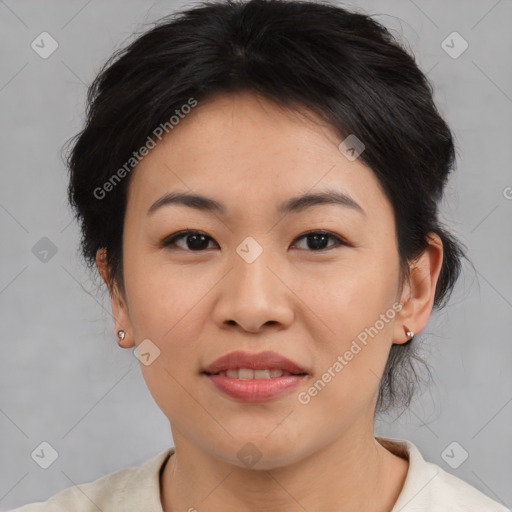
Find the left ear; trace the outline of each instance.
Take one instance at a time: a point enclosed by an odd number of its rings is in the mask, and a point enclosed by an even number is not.
[[[419,257],[410,264],[410,278],[404,285],[400,301],[403,306],[397,315],[393,340],[393,344],[402,344],[409,340],[406,331],[410,330],[416,335],[424,328],[431,314],[434,302],[436,286],[441,271],[443,260],[443,246],[441,238],[435,233],[431,232],[427,236],[429,245]]]

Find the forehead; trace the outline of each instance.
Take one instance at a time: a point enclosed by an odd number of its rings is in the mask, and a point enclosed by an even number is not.
[[[191,191],[219,199],[226,205],[227,213],[241,214],[250,210],[256,213],[273,208],[289,199],[308,191],[312,193],[324,189],[334,189],[351,197],[361,205],[371,205],[371,209],[381,216],[383,208],[389,213],[391,207],[374,173],[358,159],[351,161],[342,154],[338,147],[341,141],[332,128],[311,112],[301,113],[284,108],[264,98],[248,93],[239,93],[230,95],[223,95],[198,105],[177,124],[163,140],[156,145],[134,170],[129,189],[129,202],[134,207],[146,208],[167,191]]]

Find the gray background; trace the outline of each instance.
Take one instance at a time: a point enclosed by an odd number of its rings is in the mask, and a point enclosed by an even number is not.
[[[66,203],[66,171],[59,156],[63,143],[81,128],[86,88],[108,56],[145,24],[191,2],[109,1],[0,1],[0,103],[2,126],[1,152],[0,219],[2,232],[0,282],[1,331],[0,386],[0,509],[5,510],[32,501],[43,500],[62,489],[141,462],[173,444],[168,423],[148,392],[134,353],[117,348],[107,299],[83,266],[77,252],[79,234]],[[510,225],[512,206],[512,143],[511,0],[433,1],[387,0],[346,3],[373,14],[409,44],[434,85],[437,103],[457,136],[458,169],[447,190],[442,217],[454,234],[467,246],[476,271],[467,265],[447,309],[432,315],[423,337],[435,380],[429,390],[418,397],[407,412],[378,420],[376,434],[408,439],[416,443],[425,458],[465,480],[506,506],[512,507],[512,390],[510,333],[512,329],[512,240]],[[37,466],[30,454],[44,440],[58,450],[58,459],[46,470]],[[48,59],[42,59],[30,46],[42,31],[48,31],[60,46]],[[455,60],[440,45],[455,30],[470,44],[467,50]],[[447,464],[441,454],[454,440],[470,455],[456,470]],[[42,237],[50,239],[58,251],[44,262],[32,250]],[[455,447],[454,458],[461,457],[461,448]]]

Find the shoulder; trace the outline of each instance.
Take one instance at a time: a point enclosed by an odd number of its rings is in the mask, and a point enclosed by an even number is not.
[[[446,512],[449,508],[449,512],[511,512],[507,508],[480,491],[465,481],[446,471],[439,466],[425,460],[418,449],[412,442],[405,440],[385,438],[378,438],[379,442],[390,451],[407,456],[409,460],[409,469],[401,493],[391,512],[417,512],[421,511],[438,512]]]
[[[436,476],[433,480],[433,488],[435,495],[435,501],[432,503],[440,510],[449,503],[453,512],[470,512],[474,511],[483,512],[509,512],[509,509],[489,497],[468,483],[457,477],[445,471],[435,464],[427,463],[437,471]]]
[[[67,512],[71,510],[75,512],[111,512],[124,511],[137,504],[144,504],[147,512],[162,512],[159,485],[159,473],[162,466],[167,460],[173,449],[167,449],[136,466],[132,466],[106,475],[93,481],[66,488],[43,502],[32,503],[12,510],[9,512]]]

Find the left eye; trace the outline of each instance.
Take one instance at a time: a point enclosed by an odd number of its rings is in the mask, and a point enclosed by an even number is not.
[[[335,235],[329,232],[323,231],[312,231],[302,235],[295,240],[305,239],[307,241],[306,243],[310,248],[314,248],[314,252],[318,252],[326,249],[325,244],[327,240],[331,239],[335,241],[334,246],[347,245],[342,239]]]
[[[169,247],[174,246],[194,252],[199,252],[208,249],[208,242],[214,239],[199,231],[186,230],[175,234],[165,239],[162,243],[162,247]],[[296,238],[295,241],[306,240],[306,248],[316,252],[322,251],[334,246],[347,245],[347,243],[339,237],[327,231],[310,231]],[[325,246],[329,239],[334,240],[335,243],[327,247]],[[184,246],[181,246],[176,242],[184,240]]]

